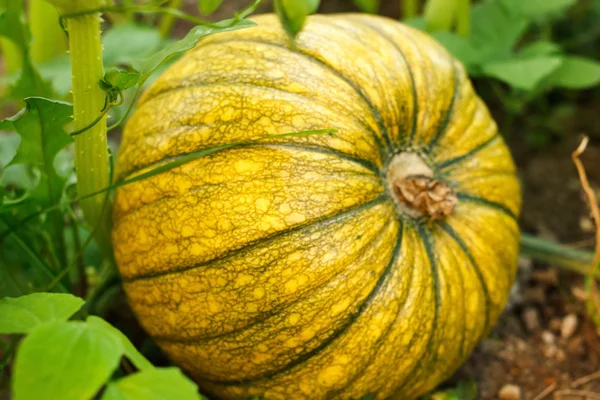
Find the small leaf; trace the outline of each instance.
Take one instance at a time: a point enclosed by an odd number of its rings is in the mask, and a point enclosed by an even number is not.
[[[106,88],[113,88],[118,90],[122,90],[130,88],[135,86],[139,79],[139,74],[136,72],[129,72],[115,68],[111,68],[106,72],[101,84],[104,84]]]
[[[182,374],[178,368],[158,368],[156,369],[139,372],[110,383],[109,384],[101,400],[170,400],[174,399],[181,400],[200,400],[205,398],[199,394],[196,384],[195,384]]]
[[[7,334],[26,333],[43,323],[57,321],[64,321],[68,319],[83,306],[84,302],[81,298],[76,297],[70,294],[48,293],[35,293],[29,295],[16,298],[7,297],[0,300],[0,334]]]
[[[499,61],[482,65],[482,72],[487,75],[498,79],[507,83],[515,88],[526,90],[532,90],[546,77],[556,70],[562,64],[562,57],[546,56],[541,57],[525,59],[513,59],[505,61]]]
[[[539,56],[552,55],[558,54],[562,51],[558,44],[552,42],[540,40],[532,43],[524,47],[518,52],[517,56],[521,58],[531,58]]]
[[[570,56],[564,58],[562,63],[547,79],[548,86],[556,86],[571,89],[583,89],[593,87],[600,84],[600,62],[582,57]]]
[[[28,164],[37,167],[41,173],[40,182],[34,191],[34,195],[43,204],[54,204],[58,203],[62,194],[62,189],[66,180],[58,174],[54,166],[54,159],[59,151],[72,142],[72,138],[64,131],[64,126],[72,120],[72,104],[37,97],[25,98],[26,108],[20,111],[17,115],[0,122],[0,130],[7,130],[17,132],[21,138],[21,142],[16,154],[9,165],[22,164]]]
[[[223,0],[199,0],[198,2],[198,6],[199,10],[202,14],[207,15],[212,14],[223,2]]]
[[[462,381],[454,388],[438,392],[437,392],[428,397],[431,400],[476,400],[478,391],[476,383],[473,381]]]
[[[93,316],[89,316],[87,320],[88,324],[115,334],[121,339],[123,346],[124,354],[138,370],[143,371],[155,368],[135,347],[127,337],[119,330],[101,318]]]
[[[193,48],[202,37],[215,33],[240,29],[251,27],[256,25],[254,22],[246,20],[225,20],[209,26],[198,25],[192,28],[184,38],[168,45],[149,57],[135,60],[131,62],[132,67],[140,73],[140,82],[144,82],[154,71],[170,58],[185,52]]]
[[[354,2],[358,8],[364,12],[368,13],[375,14],[378,12],[380,4],[380,0],[354,0]]]
[[[500,0],[500,2],[508,12],[528,17],[535,17],[551,13],[558,13],[569,7],[570,7],[576,4],[577,0]]]
[[[80,400],[91,399],[105,383],[117,367],[123,351],[122,343],[119,337],[93,325],[78,321],[56,322],[39,325],[22,342],[17,352],[14,368],[13,389],[14,400]]]
[[[275,0],[274,4],[276,12],[285,30],[291,37],[295,37],[303,28],[307,16],[317,11],[321,0]]]

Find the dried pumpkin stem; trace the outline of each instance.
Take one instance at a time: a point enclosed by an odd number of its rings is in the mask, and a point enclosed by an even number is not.
[[[413,217],[424,217],[436,220],[444,218],[451,214],[457,203],[457,196],[453,189],[445,182],[433,178],[433,170],[415,153],[400,153],[393,158],[388,169],[388,182],[395,201],[401,212]]]

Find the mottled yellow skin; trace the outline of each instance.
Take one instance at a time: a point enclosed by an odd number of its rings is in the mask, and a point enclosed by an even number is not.
[[[516,219],[520,209],[520,191],[513,162],[483,102],[476,96],[461,65],[429,36],[386,18],[362,15],[311,16],[293,51],[275,16],[255,17],[258,27],[210,36],[177,62],[147,91],[126,128],[117,165],[118,180],[137,175],[175,157],[212,146],[287,132],[336,127],[337,134],[279,138],[219,152],[151,178],[119,188],[115,202],[113,242],[126,291],[140,322],[158,344],[208,392],[230,400],[261,396],[267,399],[358,399],[370,393],[382,398],[412,399],[430,390],[455,370],[500,315],[515,274],[519,232]],[[394,154],[416,152],[458,195],[458,204],[450,216],[440,222],[401,214],[386,183],[387,166]]]

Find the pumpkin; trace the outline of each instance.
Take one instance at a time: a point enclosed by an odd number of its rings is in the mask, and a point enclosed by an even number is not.
[[[485,105],[475,93],[462,66],[429,36],[400,23],[377,16],[352,14],[311,17],[293,47],[274,15],[256,16],[257,27],[209,36],[167,70],[146,92],[124,131],[116,172],[118,180],[131,178],[196,151],[226,144],[246,142],[186,163],[166,172],[118,188],[114,206],[113,246],[128,298],[139,322],[171,359],[193,377],[204,391],[225,399],[358,399],[363,397],[412,399],[434,388],[460,365],[499,317],[515,275],[519,234],[520,190],[513,161]],[[337,129],[334,134],[276,137],[272,135],[324,128]]]

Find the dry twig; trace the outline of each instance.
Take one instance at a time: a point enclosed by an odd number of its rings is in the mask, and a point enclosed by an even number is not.
[[[555,382],[554,382],[537,395],[535,396],[533,400],[542,400],[552,393],[556,388],[557,386]]]
[[[600,379],[600,371],[597,371],[591,374],[580,378],[572,382],[571,387],[574,388],[584,385],[595,380]]]
[[[592,272],[586,277],[587,305],[590,316],[597,326],[600,325],[600,295],[595,277],[597,271],[600,266],[600,211],[594,190],[590,186],[584,167],[579,157],[584,153],[589,141],[588,137],[584,136],[579,146],[572,154],[572,159],[577,169],[582,187],[593,217],[596,230],[595,251],[595,255],[592,267]]]

